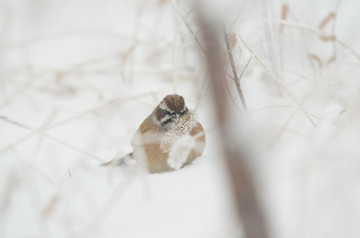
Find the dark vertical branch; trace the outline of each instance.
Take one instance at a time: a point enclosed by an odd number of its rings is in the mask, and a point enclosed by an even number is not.
[[[246,163],[245,155],[234,138],[234,129],[239,127],[231,123],[236,120],[229,119],[229,108],[224,79],[223,80],[224,65],[221,58],[222,52],[214,26],[208,22],[199,13],[200,24],[203,35],[204,42],[206,53],[206,60],[209,71],[209,81],[212,86],[216,112],[220,130],[222,146],[224,153],[234,195],[236,204],[237,213],[241,220],[246,237],[251,238],[267,238],[268,236],[266,224],[258,201],[252,174]]]

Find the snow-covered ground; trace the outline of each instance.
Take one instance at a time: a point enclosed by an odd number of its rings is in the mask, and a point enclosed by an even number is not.
[[[218,133],[212,109],[210,91],[203,70],[199,47],[187,28],[186,23],[198,34],[196,21],[185,2],[158,0],[139,0],[135,1],[99,0],[2,0],[0,7],[0,237],[238,237],[239,231],[221,153],[218,148]],[[359,4],[357,0],[331,1],[324,0],[268,1],[235,1],[227,0],[217,10],[226,12],[226,20],[237,40],[233,50],[238,72],[242,71],[249,59],[250,63],[241,81],[248,108],[255,150],[259,153],[253,166],[264,210],[273,236],[283,238],[359,237],[360,209],[360,51]],[[148,175],[134,173],[130,170],[102,168],[98,164],[131,152],[130,140],[138,127],[165,95],[175,93],[183,95],[189,108],[196,109],[198,117],[207,132],[207,144],[204,154],[190,166],[171,173]],[[230,79],[228,85],[234,111],[240,110],[241,105],[233,83]]]

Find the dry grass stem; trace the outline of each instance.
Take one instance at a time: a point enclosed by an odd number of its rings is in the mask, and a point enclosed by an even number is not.
[[[238,76],[235,65],[232,53],[232,51],[230,43],[228,34],[225,29],[223,30],[224,38],[225,42],[228,56],[230,63],[233,75],[233,79],[235,84],[240,98],[242,103],[245,110],[247,110],[247,108],[245,100],[241,87],[240,82],[240,78],[242,78]],[[249,64],[247,64],[241,75],[242,76],[246,69],[247,65]]]
[[[289,6],[286,4],[285,3],[282,7],[281,16],[281,20],[285,20],[287,19],[289,10]],[[280,24],[280,30],[279,28],[280,33],[282,33],[284,28],[284,25],[282,24]]]
[[[192,29],[190,25],[185,18],[180,12],[177,8],[175,4],[173,4],[173,7],[178,15],[184,23],[191,34],[193,38],[203,53],[205,54],[206,52],[204,48],[200,42],[200,41],[193,30]]]
[[[57,138],[47,134],[44,132],[44,128],[40,127],[41,128],[33,128],[22,124],[6,117],[1,116],[0,119],[12,124],[28,130],[32,131],[14,142],[11,143],[2,148],[0,148],[0,153],[3,153],[11,148],[14,148],[32,137],[36,135],[41,134],[45,137],[54,141],[62,145],[72,149],[91,158],[95,159],[101,162],[104,162],[101,158],[86,151],[70,144]]]
[[[264,64],[256,54],[252,48],[245,42],[241,36],[239,36],[239,37],[242,42],[247,48],[259,63],[266,71],[270,73],[270,74],[278,83],[287,93],[290,97],[296,104],[305,115],[313,126],[316,127],[316,125],[311,118],[308,113],[293,95],[288,89],[287,87],[281,79],[271,70]]]
[[[334,12],[330,12],[320,23],[318,27],[321,29],[323,29],[330,21],[330,20],[334,19],[336,15],[335,14]]]

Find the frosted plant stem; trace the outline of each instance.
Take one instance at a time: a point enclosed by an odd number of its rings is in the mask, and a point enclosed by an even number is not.
[[[307,112],[293,95],[288,89],[282,80],[275,75],[274,72],[269,69],[260,59],[251,47],[245,42],[241,36],[239,36],[240,39],[247,48],[259,63],[264,69],[270,73],[270,74],[279,84],[287,93],[290,97],[296,104],[299,108],[305,115],[313,126],[316,127],[316,125]]]

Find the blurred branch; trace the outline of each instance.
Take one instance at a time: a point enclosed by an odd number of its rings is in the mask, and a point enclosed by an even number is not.
[[[233,124],[233,120],[229,117],[228,102],[225,83],[223,79],[224,70],[223,63],[221,59],[222,52],[214,26],[209,23],[201,14],[201,11],[199,15],[201,29],[205,43],[207,67],[209,71],[209,79],[212,86],[217,119],[220,130],[220,139],[223,152],[224,151],[226,163],[231,181],[236,204],[237,214],[241,219],[244,231],[246,237],[251,238],[268,238],[267,227],[259,204],[255,187],[253,175],[246,163],[247,160],[244,151],[234,139],[234,128],[238,128],[238,125]]]

